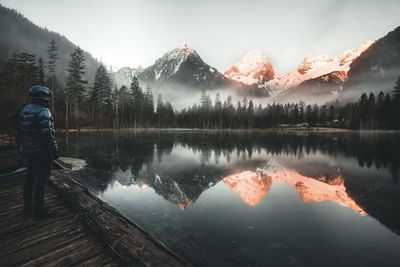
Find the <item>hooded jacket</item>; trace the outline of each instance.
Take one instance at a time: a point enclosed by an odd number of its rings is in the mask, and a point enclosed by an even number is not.
[[[50,99],[52,94],[51,90],[46,87],[36,85],[29,89],[30,104],[24,107],[20,113],[19,122],[19,130],[20,140],[25,156],[30,157],[49,157],[50,159],[54,159],[58,158],[58,147],[55,136],[54,124],[52,116],[48,107]]]

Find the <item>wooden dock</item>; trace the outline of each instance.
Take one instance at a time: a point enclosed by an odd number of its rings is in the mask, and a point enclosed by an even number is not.
[[[45,202],[49,208],[58,210],[58,214],[53,218],[38,220],[33,220],[31,216],[25,218],[23,214],[22,184],[0,184],[0,266],[138,266],[190,266],[185,261],[171,251],[161,242],[152,237],[137,225],[125,217],[116,210],[93,195],[85,188],[69,176],[68,172],[58,171],[53,171],[49,184],[46,189]]]
[[[80,219],[66,206],[61,197],[59,197],[54,188],[48,186],[45,198],[45,202],[50,208],[58,210],[58,214],[53,218],[42,220],[33,220],[31,216],[24,217],[22,211],[23,207],[22,192],[22,184],[1,186],[0,198],[0,266],[65,266],[69,265],[88,266],[121,266],[120,261],[103,245],[90,233],[90,229],[80,221]]]

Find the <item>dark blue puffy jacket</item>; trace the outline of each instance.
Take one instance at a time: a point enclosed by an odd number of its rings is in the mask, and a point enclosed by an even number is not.
[[[19,123],[19,130],[20,140],[25,156],[30,157],[36,157],[47,156],[52,159],[58,158],[58,146],[56,142],[53,118],[48,108],[49,102],[52,94],[51,90],[46,87],[36,85],[29,89],[29,95],[31,104],[28,105],[23,108],[20,114]]]

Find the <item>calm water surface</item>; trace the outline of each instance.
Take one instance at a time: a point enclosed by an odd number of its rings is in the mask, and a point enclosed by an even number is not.
[[[334,132],[330,133],[259,131],[149,131],[110,131],[60,135],[59,140],[63,155],[85,159],[88,165],[85,169],[75,172],[75,176],[93,192],[168,245],[174,251],[197,266],[400,266],[400,188],[398,179],[400,163],[400,135],[393,133],[368,133]]]

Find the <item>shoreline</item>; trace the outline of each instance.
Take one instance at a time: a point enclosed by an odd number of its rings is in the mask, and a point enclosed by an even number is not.
[[[118,128],[120,129],[112,128],[83,128],[79,131],[76,129],[70,129],[67,131],[64,129],[56,129],[56,132],[64,133],[91,132],[117,131],[175,131],[189,132],[193,131],[198,132],[205,131],[212,132],[216,131],[225,132],[230,131],[228,132],[253,131],[266,131],[264,132],[273,131],[282,131],[321,132],[341,132],[366,133],[400,133],[400,130],[392,130],[374,129],[356,130],[343,128],[325,127],[277,127],[275,128],[254,128],[250,129],[240,128],[231,129],[227,128],[216,129],[204,128]]]

